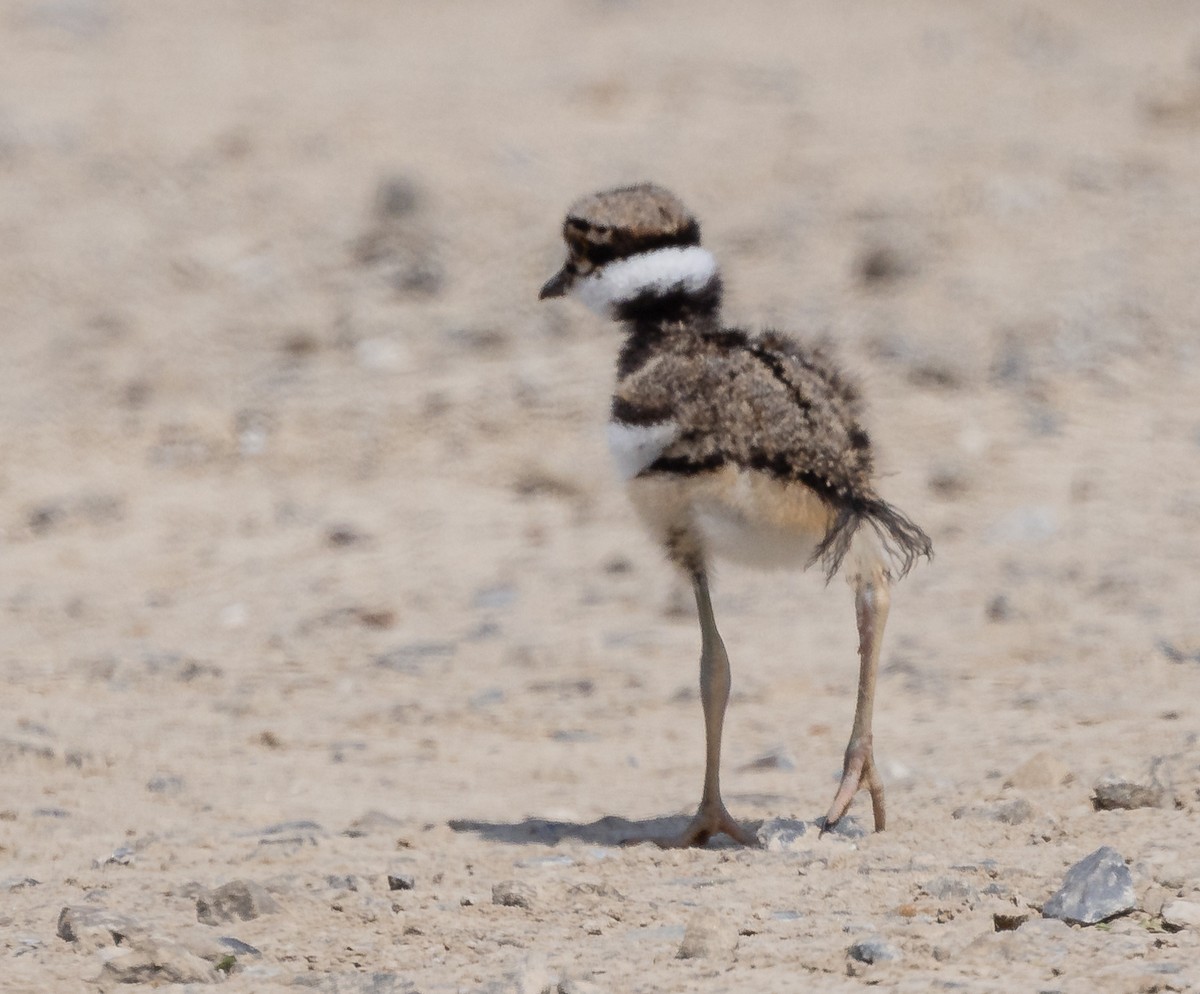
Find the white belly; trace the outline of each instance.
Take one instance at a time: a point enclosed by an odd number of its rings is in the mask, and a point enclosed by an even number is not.
[[[703,546],[713,555],[739,564],[768,569],[801,568],[809,562],[822,536],[782,528],[770,522],[747,519],[738,509],[719,504],[707,505],[703,503],[696,507],[694,514],[695,525],[702,537]]]
[[[646,526],[661,541],[670,547],[672,536],[688,535],[689,544],[705,561],[713,556],[761,568],[804,568],[825,535],[832,520],[831,510],[813,491],[798,483],[784,483],[766,474],[728,466],[720,470],[688,477],[659,474],[633,479],[629,485],[630,498]]]

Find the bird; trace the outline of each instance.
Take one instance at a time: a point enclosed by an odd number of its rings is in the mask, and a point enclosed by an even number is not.
[[[858,635],[859,671],[856,707],[839,786],[822,824],[822,832],[836,827],[862,786],[870,792],[875,831],[886,828],[884,786],[874,757],[872,725],[876,679],[892,581],[905,575],[919,558],[932,558],[931,538],[876,490],[872,441],[862,424],[863,402],[857,387],[825,352],[772,329],[754,333],[722,324],[722,277],[714,256],[701,245],[700,223],[675,194],[650,182],[587,194],[571,204],[562,226],[567,260],[540,289],[539,299],[572,296],[622,329],[606,441],[638,518],[692,585],[700,631],[700,692],[705,732],[705,770],[699,807],[682,834],[659,843],[678,847],[701,846],[720,833],[745,846],[757,845],[757,838],[727,811],[720,785],[722,734],[731,685],[730,660],[715,619],[709,585],[714,561],[726,560],[766,569],[822,567],[827,582],[840,570],[853,588]]]

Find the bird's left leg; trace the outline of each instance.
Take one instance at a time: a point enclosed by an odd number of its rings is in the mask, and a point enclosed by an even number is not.
[[[875,831],[883,831],[885,827],[884,787],[873,758],[872,722],[875,689],[882,638],[890,604],[888,582],[881,570],[875,570],[870,575],[857,579],[855,600],[859,642],[860,670],[856,708],[851,736],[844,756],[844,771],[839,789],[825,818],[825,831],[833,827],[845,813],[858,790],[865,785],[871,794]]]
[[[704,569],[695,569],[692,576],[702,639],[700,677],[700,687],[705,726],[706,752],[705,774],[701,801],[697,813],[680,837],[659,842],[663,846],[680,847],[704,845],[712,835],[724,833],[743,845],[758,845],[756,838],[735,821],[725,807],[720,791],[720,763],[723,723],[731,685],[730,663],[723,642],[717,628]]]

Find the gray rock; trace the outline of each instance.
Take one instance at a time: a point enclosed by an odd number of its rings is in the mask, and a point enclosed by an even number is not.
[[[377,656],[374,661],[376,666],[398,672],[414,675],[422,674],[431,663],[437,660],[446,660],[454,656],[457,646],[452,642],[434,642],[416,642],[398,646]]]
[[[102,986],[108,983],[133,984],[146,983],[156,986],[163,984],[218,983],[223,976],[208,962],[173,942],[143,936],[133,940],[128,946],[106,959],[99,980]]]
[[[152,793],[168,795],[176,795],[182,792],[185,786],[183,778],[177,775],[167,774],[157,774],[147,782],[146,789]]]
[[[242,959],[261,958],[261,952],[255,947],[233,936],[221,936],[214,934],[214,930],[204,925],[196,924],[171,929],[170,936],[171,940],[181,946],[189,952],[215,966],[232,956]]]
[[[413,890],[415,887],[415,880],[413,876],[409,874],[391,873],[387,877],[388,888],[392,891],[401,890]]]
[[[756,834],[757,841],[768,852],[790,852],[800,848],[810,848],[815,845],[819,829],[805,821],[782,818],[772,818],[763,822]]]
[[[1004,593],[999,593],[989,599],[985,609],[985,614],[988,620],[995,623],[1005,622],[1013,619],[1016,613],[1009,596]]]
[[[1071,923],[1091,925],[1131,911],[1137,906],[1131,872],[1120,854],[1109,846],[1103,846],[1083,859],[1068,870],[1061,888],[1044,904],[1042,916]]]
[[[331,874],[326,876],[326,883],[331,889],[355,892],[359,891],[359,878],[352,874]]]
[[[93,868],[110,865],[127,866],[133,863],[137,854],[137,848],[133,846],[121,846],[116,849],[104,859],[93,860]]]
[[[17,875],[0,880],[0,890],[11,892],[26,889],[32,887],[39,886],[40,882],[34,878],[27,876]]]
[[[519,907],[527,910],[532,909],[533,904],[537,897],[537,889],[531,884],[517,880],[509,880],[496,883],[492,889],[492,904],[509,907]]]
[[[1160,639],[1157,643],[1158,650],[1170,661],[1174,663],[1200,663],[1200,642],[1194,642],[1190,644],[1173,642],[1166,639]]]
[[[327,834],[321,825],[311,820],[291,820],[270,825],[260,830],[259,846],[284,846],[301,847],[318,845],[319,838]]]
[[[739,768],[744,771],[778,770],[791,771],[796,770],[796,762],[790,751],[785,746],[778,746]]]
[[[93,905],[63,906],[57,919],[56,933],[60,939],[73,943],[80,943],[96,948],[103,946],[121,944],[132,936],[144,933],[144,926],[130,917]]]
[[[46,760],[53,760],[55,756],[55,750],[43,744],[6,738],[0,738],[0,758],[9,763],[14,759],[28,756]]]
[[[877,242],[865,248],[859,256],[855,268],[861,281],[866,284],[891,283],[915,274],[919,268],[914,253],[907,247],[896,244],[889,240]]]
[[[676,955],[678,959],[726,959],[731,958],[739,942],[736,928],[723,917],[716,909],[708,908],[696,912],[689,920],[685,928],[684,935]]]
[[[70,817],[71,813],[64,809],[57,807],[39,807],[33,809],[32,814],[35,817],[57,819],[64,819]]]
[[[1098,779],[1093,788],[1092,804],[1096,810],[1131,810],[1139,808],[1155,808],[1163,806],[1166,796],[1166,790],[1161,784],[1136,782],[1112,774],[1108,774]]]
[[[258,834],[262,836],[289,835],[300,833],[324,834],[324,829],[320,824],[310,820],[301,819],[275,823],[259,830]]]
[[[825,828],[825,817],[821,816],[810,824],[817,830],[821,838],[831,838],[845,840],[854,840],[867,837],[869,832],[859,821],[857,816],[849,815],[842,817],[832,828]]]
[[[231,936],[222,936],[216,941],[225,949],[235,955],[241,956],[260,957],[262,954],[259,949],[243,941]]]
[[[237,920],[247,921],[280,911],[277,901],[260,885],[248,880],[235,880],[213,890],[204,892],[196,897],[197,916],[199,921],[209,926]]]
[[[899,950],[880,936],[872,936],[855,942],[848,948],[848,956],[853,960],[867,964],[898,960],[902,957]]]
[[[977,889],[967,881],[953,876],[944,875],[931,879],[921,886],[925,894],[940,901],[955,901],[973,904],[979,900],[979,895]]]
[[[1200,929],[1200,902],[1185,900],[1173,900],[1168,902],[1163,906],[1161,914],[1164,923],[1174,929]]]

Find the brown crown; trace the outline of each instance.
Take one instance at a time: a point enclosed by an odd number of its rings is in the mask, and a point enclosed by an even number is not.
[[[599,192],[583,197],[572,205],[568,212],[563,233],[573,257],[585,260],[594,267],[638,253],[664,247],[698,245],[700,241],[699,223],[676,196],[662,187],[647,183]]]

